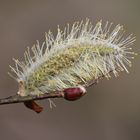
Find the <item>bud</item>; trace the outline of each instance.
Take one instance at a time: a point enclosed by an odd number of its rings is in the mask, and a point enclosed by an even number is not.
[[[35,102],[33,101],[27,101],[23,103],[25,104],[24,105],[28,108],[35,111],[37,113],[43,112],[41,111],[44,109]]]
[[[85,96],[86,90],[84,87],[80,86],[79,87],[69,88],[68,88],[63,91],[64,93],[64,97],[65,99],[70,101],[74,101],[81,98],[84,94]]]

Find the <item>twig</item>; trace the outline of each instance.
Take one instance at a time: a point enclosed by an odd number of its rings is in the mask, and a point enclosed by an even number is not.
[[[49,98],[62,98],[63,97],[61,93],[62,92],[53,92],[55,93],[44,94],[37,96],[24,96],[16,95],[10,96],[6,98],[0,99],[0,105],[7,104],[19,103],[27,101],[37,100],[41,100]]]
[[[48,93],[36,96],[31,95],[25,96],[21,96],[17,94],[16,95],[8,96],[10,97],[0,99],[0,105],[8,104],[19,103],[29,101],[37,100],[41,100],[51,98],[63,98],[63,91],[55,91],[57,92]],[[104,77],[105,76],[100,77],[99,79],[93,80],[88,83],[82,86],[86,88],[92,85],[93,85],[97,84],[98,80]]]

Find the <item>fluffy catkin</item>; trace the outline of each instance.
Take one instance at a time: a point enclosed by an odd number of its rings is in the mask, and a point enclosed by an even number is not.
[[[109,24],[107,21],[103,28],[102,25],[102,21],[98,22],[94,27],[88,19],[86,22],[75,22],[70,29],[69,23],[66,28],[62,32],[59,27],[55,38],[52,33],[48,32],[45,37],[45,42],[43,42],[41,46],[38,41],[32,48],[27,50],[24,54],[25,61],[23,62],[14,59],[16,67],[14,68],[10,66],[12,71],[16,74],[15,78],[19,84],[19,90],[18,95],[25,96],[30,94],[35,95],[43,94],[48,93],[53,91],[62,90],[66,88],[73,87],[80,85],[84,85],[93,80],[97,79],[102,76],[109,78],[110,77],[109,72],[112,71],[116,77],[118,76],[118,72],[124,70],[128,73],[127,66],[131,66],[131,60],[136,53],[132,52],[130,47],[133,43],[135,41],[135,37],[129,36],[123,39],[123,26],[118,25],[112,30],[112,24]]]

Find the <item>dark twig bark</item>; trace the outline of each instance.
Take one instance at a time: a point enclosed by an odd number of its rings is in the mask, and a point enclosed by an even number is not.
[[[19,103],[27,101],[37,100],[41,100],[49,98],[62,98],[63,97],[61,93],[62,92],[55,92],[53,93],[45,94],[37,96],[24,96],[16,95],[10,96],[6,98],[0,99],[0,105],[7,104]]]
[[[0,105],[8,104],[19,103],[29,101],[37,100],[41,100],[51,98],[63,98],[63,91],[58,91],[56,92],[48,93],[37,96],[30,96],[32,95],[28,96],[30,95],[26,96],[22,96],[15,94],[17,95],[13,95],[6,98],[0,99]],[[98,80],[102,78],[103,77],[105,76],[100,77],[99,79],[90,81],[90,82],[82,86],[86,88],[92,85],[93,85],[97,84]]]

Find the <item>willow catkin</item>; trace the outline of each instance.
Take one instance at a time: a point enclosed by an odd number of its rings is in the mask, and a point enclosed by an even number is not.
[[[28,48],[24,55],[25,61],[21,62],[18,60],[14,59],[15,63],[15,68],[10,66],[11,70],[15,73],[16,76],[11,76],[16,79],[19,84],[19,89],[18,93],[22,96],[31,95],[38,95],[48,93],[53,91],[62,90],[68,88],[86,84],[87,83],[92,80],[97,79],[101,76],[110,77],[109,72],[112,71],[116,77],[118,76],[118,72],[124,70],[128,72],[127,66],[131,66],[131,60],[135,54],[130,47],[136,39],[131,35],[123,39],[123,26],[118,25],[112,30],[112,24],[106,23],[104,27],[102,27],[102,21],[98,22],[94,27],[88,19],[86,22],[75,22],[70,29],[69,23],[63,32],[58,28],[57,34],[55,38],[51,32],[46,33],[45,40],[40,46],[39,41],[30,49]]]

